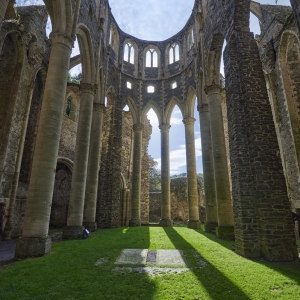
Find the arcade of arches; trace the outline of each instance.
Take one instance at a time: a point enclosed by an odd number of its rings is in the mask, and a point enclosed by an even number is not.
[[[264,5],[248,0],[195,0],[194,8],[184,28],[168,40],[159,42],[141,40],[128,35],[120,29],[112,14],[107,0],[44,0],[45,6],[14,7],[14,0],[0,0],[0,205],[6,209],[2,225],[5,239],[19,237],[15,257],[39,256],[51,252],[51,240],[48,234],[49,226],[64,226],[63,239],[80,239],[84,228],[91,230],[124,226],[138,226],[149,223],[149,168],[147,148],[152,128],[146,115],[151,108],[157,114],[161,135],[161,226],[172,226],[170,179],[169,134],[171,117],[174,107],[178,106],[182,113],[186,139],[188,227],[198,229],[200,225],[194,130],[195,112],[200,114],[206,215],[205,230],[225,239],[235,239],[235,253],[250,258],[260,257],[274,261],[289,261],[298,257],[296,241],[299,236],[298,222],[293,223],[291,212],[300,213],[300,140],[299,135],[300,123],[300,0],[291,0],[292,7],[276,5]],[[69,69],[79,64],[83,65],[81,83],[71,83],[67,81]],[[249,30],[250,11],[258,18],[261,26],[261,35],[255,37]],[[77,37],[81,55],[71,57],[72,45]],[[52,24],[52,32],[48,40],[45,30],[49,14]],[[225,79],[219,74],[222,54],[224,58]],[[198,112],[193,110],[197,101]]]

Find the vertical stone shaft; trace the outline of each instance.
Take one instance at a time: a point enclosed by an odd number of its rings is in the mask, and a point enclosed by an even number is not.
[[[230,189],[230,185],[227,161],[225,138],[223,122],[222,109],[221,89],[220,85],[212,85],[205,88],[209,108],[210,120],[211,135],[214,164],[215,183],[216,189],[218,220],[217,235],[222,238],[233,238],[233,213]]]
[[[0,0],[0,28],[1,30],[2,23],[4,19],[7,8],[9,1],[10,0]]]
[[[58,150],[61,130],[65,95],[71,50],[73,41],[65,35],[60,33],[51,34],[52,46],[49,65],[39,123],[34,154],[27,202],[23,228],[22,237],[18,242],[16,250],[16,257],[22,257],[40,255],[50,252],[51,246],[51,240],[48,236],[48,231],[52,199],[56,167]],[[35,241],[35,247],[31,247],[31,243],[30,238],[40,238]]]
[[[162,194],[161,192],[162,197],[161,210],[162,214],[160,224],[161,226],[168,227],[172,226],[171,214],[170,191],[170,171],[169,148],[169,135],[170,125],[162,123],[159,127],[161,131],[161,186]]]
[[[204,184],[206,207],[206,218],[205,231],[210,232],[214,231],[218,225],[217,210],[216,196],[215,187],[214,166],[213,159],[211,138],[210,119],[208,104],[202,104],[199,108],[200,121],[200,125],[202,145],[202,159],[204,179]]]
[[[67,226],[64,230],[63,238],[68,239],[75,239],[82,236],[82,229],[83,215],[84,201],[86,182],[88,159],[90,138],[93,106],[95,91],[95,86],[84,82],[81,86],[81,93],[80,108],[76,141],[74,164],[71,187],[69,207]]]
[[[290,0],[292,8],[293,8],[294,15],[297,22],[298,28],[300,32],[300,0]]]
[[[103,121],[105,110],[104,104],[94,103],[93,110],[92,125],[90,141],[89,155],[87,175],[85,197],[84,207],[83,224],[84,227],[91,231],[95,231],[96,229],[95,217],[96,213],[96,206],[98,186],[99,169],[100,153],[101,146],[102,132]]]
[[[188,188],[189,217],[188,224],[188,228],[200,228],[201,223],[199,217],[199,206],[197,181],[196,166],[195,146],[194,131],[194,127],[195,119],[191,117],[186,117],[183,121],[185,125],[186,149],[187,172]]]
[[[224,54],[226,86],[226,98],[228,111],[231,166],[234,207],[236,252],[247,257],[257,257],[262,256],[266,259],[276,261],[292,260],[298,257],[293,224],[290,211],[290,206],[282,166],[271,108],[266,89],[266,85],[256,42],[251,32],[237,32],[229,38]]]
[[[132,182],[132,187],[131,210],[131,219],[129,225],[132,226],[140,226],[141,224],[140,200],[141,194],[141,165],[142,151],[141,153],[142,147],[142,139],[143,125],[139,123],[133,126],[134,134],[134,140],[133,159]]]

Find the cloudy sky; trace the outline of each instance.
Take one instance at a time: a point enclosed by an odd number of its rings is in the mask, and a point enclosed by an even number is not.
[[[175,34],[182,29],[191,14],[194,3],[194,0],[110,0],[109,2],[113,13],[121,29],[127,33],[142,39],[160,41],[168,38]],[[181,112],[175,108],[171,120],[170,141],[170,152],[171,174],[186,173],[185,141],[184,128]],[[160,166],[160,132],[158,128],[158,121],[153,111],[150,111],[148,115],[153,127],[153,133],[151,137],[149,148],[149,154],[157,160]],[[195,138],[197,162],[197,172],[202,172],[201,142],[199,118],[197,110],[195,110]],[[258,21],[252,14],[250,20],[251,31],[256,34],[260,33]],[[17,0],[16,5],[34,5],[43,4],[43,0]],[[256,0],[258,3],[275,5],[275,0]],[[278,0],[278,5],[290,5],[290,0]],[[77,46],[73,51],[72,56],[80,53]],[[72,72],[77,74],[80,68],[78,68]]]

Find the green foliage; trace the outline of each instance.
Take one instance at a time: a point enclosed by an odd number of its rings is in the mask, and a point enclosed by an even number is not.
[[[161,173],[160,169],[157,168],[158,163],[149,155],[149,161],[150,179],[150,186],[149,188],[150,192],[161,191]]]
[[[82,73],[77,74],[75,75],[71,75],[69,71],[68,73],[68,80],[66,80],[70,83],[77,83],[79,84],[82,78]]]

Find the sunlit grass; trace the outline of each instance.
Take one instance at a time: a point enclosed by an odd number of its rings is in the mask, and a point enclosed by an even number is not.
[[[193,230],[183,227],[166,228],[154,227],[141,227],[139,228],[125,228],[97,231],[90,239],[79,241],[67,241],[54,244],[50,255],[39,258],[29,259],[6,266],[0,269],[0,299],[92,299],[137,299],[141,300],[148,299],[239,299],[299,299],[300,291],[300,262],[286,263],[269,263],[258,260],[247,260],[231,252],[232,242],[220,240],[211,235],[199,230]],[[175,275],[170,274],[152,277],[148,275],[131,272],[117,272],[113,270],[117,265],[113,264],[123,248],[146,248],[151,250],[164,249],[180,249],[185,253],[190,271]],[[107,257],[108,261],[99,266],[95,266],[96,260]],[[198,264],[197,259],[203,261],[204,265]]]

